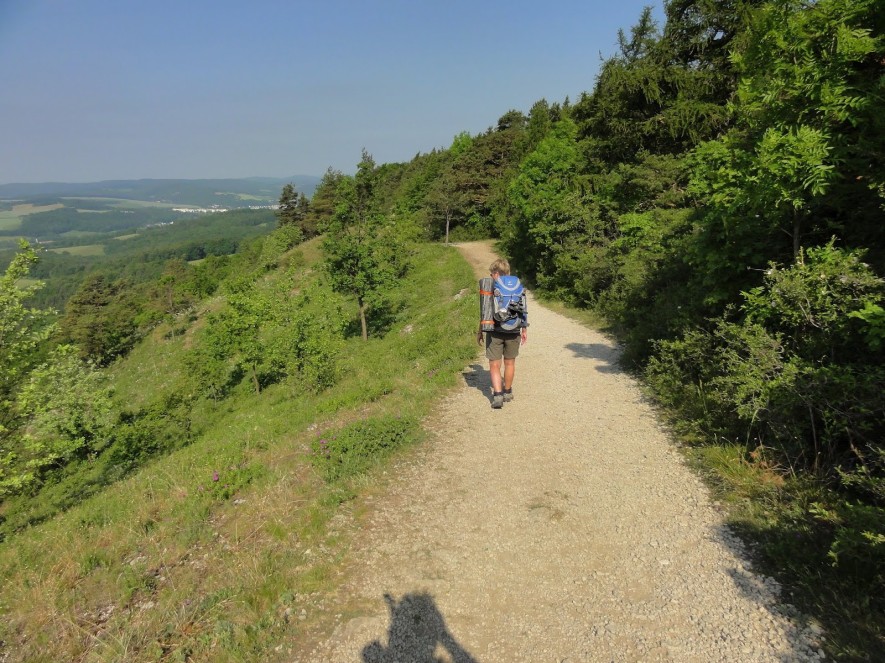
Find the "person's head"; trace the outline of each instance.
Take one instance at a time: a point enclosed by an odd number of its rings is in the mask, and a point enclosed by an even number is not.
[[[490,275],[494,277],[501,275],[510,275],[510,267],[509,263],[506,259],[500,258],[494,261],[489,267]]]

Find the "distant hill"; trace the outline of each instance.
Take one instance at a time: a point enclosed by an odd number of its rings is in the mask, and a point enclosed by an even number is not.
[[[63,197],[96,198],[111,198],[186,205],[236,207],[276,203],[285,184],[292,183],[298,191],[310,196],[320,181],[320,176],[297,175],[289,178],[269,178],[257,177],[238,179],[164,179],[112,180],[90,183],[36,183],[0,184],[0,199],[13,200],[57,199]]]

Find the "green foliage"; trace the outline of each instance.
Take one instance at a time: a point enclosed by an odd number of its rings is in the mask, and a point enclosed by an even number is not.
[[[341,304],[331,292],[319,285],[315,285],[310,290],[291,297],[275,310],[270,328],[271,339],[268,352],[272,362],[282,367],[283,372],[307,392],[317,393],[334,385],[339,379],[338,361],[342,346],[345,318],[341,310]]]
[[[869,266],[861,261],[861,253],[836,249],[832,240],[828,245],[801,252],[796,262],[786,270],[773,264],[765,274],[764,285],[746,292],[744,307],[748,320],[760,323],[773,332],[783,334],[789,341],[792,351],[809,359],[848,362],[870,359],[868,338],[875,340],[880,330],[875,312],[885,300],[885,281],[875,275]]]
[[[414,419],[386,416],[355,422],[335,432],[327,432],[316,438],[312,444],[312,458],[314,464],[325,480],[331,482],[352,477],[367,470],[399,448],[418,439],[419,425]]]
[[[335,212],[335,199],[337,188],[344,176],[341,172],[335,170],[330,167],[324,175],[310,200],[306,215],[305,223],[307,236],[321,232],[331,220]]]
[[[726,126],[728,119],[724,104],[731,93],[731,73],[723,56],[727,40],[709,39],[705,49],[685,49],[686,44],[675,39],[677,32],[697,32],[707,20],[713,23],[711,32],[725,38],[725,24],[735,22],[735,16],[711,18],[711,13],[731,14],[716,3],[685,1],[667,5],[668,22],[663,35],[651,15],[651,9],[646,7],[628,39],[622,31],[620,38],[620,54],[603,62],[593,95],[584,94],[573,110],[591,169],[604,170],[632,161],[645,150],[657,153],[679,154],[703,140],[714,136]],[[729,24],[727,38],[731,38],[738,27]],[[719,67],[710,66],[715,61]]]
[[[75,459],[95,453],[106,447],[111,436],[113,420],[110,389],[106,384],[106,377],[93,367],[80,361],[75,347],[62,345],[54,350],[47,362],[33,369],[17,395],[18,412],[27,420],[21,439],[12,442],[12,451],[4,455],[0,472],[0,497],[26,490],[42,480],[49,470],[63,466]]]
[[[13,423],[13,401],[16,390],[34,365],[38,347],[47,339],[52,331],[51,320],[52,312],[27,307],[26,302],[43,284],[38,282],[26,287],[20,287],[19,282],[28,276],[31,267],[37,260],[37,253],[23,240],[19,252],[15,255],[0,279],[0,441]]]
[[[79,348],[82,358],[92,360],[102,365],[106,365],[115,358],[126,353],[140,337],[136,321],[142,307],[136,298],[132,296],[131,285],[122,281],[110,282],[104,274],[94,274],[86,279],[67,303],[65,315],[60,322],[59,335],[63,341],[75,344]]]
[[[319,242],[301,246],[305,262],[242,281],[196,307],[198,318],[184,334],[168,338],[162,325],[106,370],[117,389],[117,418],[108,448],[53,473],[35,494],[11,498],[0,504],[0,578],[4,618],[0,624],[0,640],[15,637],[15,656],[28,660],[151,658],[188,650],[193,658],[273,659],[275,648],[293,633],[285,613],[336,589],[340,561],[352,542],[349,528],[336,527],[335,515],[372,481],[370,474],[355,481],[325,482],[309,451],[316,430],[352,431],[348,468],[371,467],[398,446],[416,439],[421,422],[442,391],[455,386],[466,363],[475,355],[475,299],[459,295],[472,289],[473,272],[454,250],[430,243],[417,246],[413,272],[389,292],[395,310],[387,335],[344,339],[335,384],[321,391],[304,388],[298,379],[283,379],[256,394],[247,381],[234,383],[217,403],[197,392],[182,358],[204,344],[208,311],[223,311],[225,293],[266,290],[275,310],[292,308],[285,319],[274,314],[259,331],[268,342],[303,321],[298,315],[335,316],[344,296],[316,283]],[[102,624],[106,639],[85,638],[63,626],[99,609],[109,616]],[[46,605],[57,606],[59,621],[44,622]],[[131,620],[126,606],[142,606],[145,619]],[[447,320],[451,334],[439,334],[439,318]],[[375,422],[357,435],[353,422]],[[77,553],[71,556],[71,540],[77,541]],[[360,442],[371,441],[374,454]]]
[[[119,480],[148,461],[182,448],[194,440],[193,419],[194,399],[177,391],[160,394],[147,406],[133,411],[128,409],[121,412],[113,433],[113,441],[102,461],[106,475],[103,479],[107,484]]]
[[[508,190],[509,201],[516,214],[512,224],[504,233],[503,243],[519,268],[525,268],[526,276],[537,281],[542,287],[549,284],[556,271],[559,254],[564,250],[567,240],[577,232],[585,235],[587,223],[582,183],[577,174],[578,152],[575,140],[577,127],[571,120],[563,120],[556,125],[548,136],[543,139],[535,150],[525,158],[520,166],[518,175],[511,180]]]
[[[862,333],[869,348],[874,351],[881,351],[885,345],[885,309],[877,304],[867,301],[864,305],[862,309],[850,311],[847,316],[860,320],[864,323]]]
[[[277,211],[278,225],[281,228],[288,226],[292,226],[300,231],[302,236],[310,237],[316,234],[316,226],[307,222],[311,205],[304,193],[297,193],[293,185],[289,183],[283,187],[279,201],[279,207]]]
[[[378,176],[373,158],[364,151],[356,176],[342,179],[336,193],[337,206],[335,214],[327,228],[323,248],[326,258],[324,267],[334,288],[355,298],[358,306],[363,339],[368,340],[367,311],[369,307],[382,308],[386,292],[406,273],[409,265],[406,261],[407,251],[394,225],[380,213],[375,194]]]
[[[873,586],[885,589],[885,509],[859,504],[844,502],[830,509],[821,504],[813,504],[810,511],[814,517],[835,528],[835,533],[828,554],[834,566],[849,568],[859,576],[867,578]]]
[[[210,317],[208,321],[209,328],[214,331],[206,339],[211,345],[211,351],[216,358],[232,357],[250,374],[256,393],[260,393],[261,387],[259,369],[266,355],[266,349],[260,334],[262,325],[270,319],[270,310],[271,302],[265,293],[250,291],[239,293],[233,293],[227,297],[227,307],[221,312]]]
[[[339,299],[334,293],[314,282],[302,283],[292,273],[268,285],[242,282],[227,296],[227,305],[219,311],[208,316],[206,325],[197,335],[197,340],[186,359],[196,392],[208,395],[216,402],[225,397],[243,374],[249,376],[257,394],[266,386],[288,377],[309,392],[321,391],[337,382],[337,359],[342,339],[344,320]]]
[[[279,266],[281,258],[291,249],[305,240],[305,233],[295,222],[283,224],[271,234],[264,238],[260,260],[260,266],[266,270],[271,270]]]

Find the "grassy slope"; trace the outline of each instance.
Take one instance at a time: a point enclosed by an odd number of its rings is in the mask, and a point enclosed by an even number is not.
[[[416,257],[417,267],[396,296],[403,307],[384,338],[347,340],[341,383],[321,394],[307,397],[285,383],[272,386],[258,396],[243,388],[219,407],[192,445],[157,461],[60,516],[12,537],[0,546],[0,659],[11,661],[275,660],[283,657],[281,645],[297,646],[298,635],[313,621],[313,611],[296,620],[303,608],[316,605],[323,592],[332,591],[348,546],[347,536],[335,530],[333,515],[354,506],[353,498],[372,485],[366,476],[334,484],[323,483],[310,463],[309,445],[320,432],[354,420],[382,414],[423,416],[473,355],[474,298],[454,298],[462,289],[472,290],[472,272],[454,250],[425,245]],[[119,395],[132,404],[173,384],[189,335],[168,340],[159,331],[116,369]],[[315,245],[303,249],[308,262],[319,257]]]

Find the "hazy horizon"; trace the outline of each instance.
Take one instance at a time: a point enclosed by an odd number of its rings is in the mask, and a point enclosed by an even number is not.
[[[175,3],[165,0],[136,5],[95,0],[61,4],[45,0],[8,0],[0,4],[0,82],[5,94],[0,110],[0,139],[5,157],[0,163],[0,182],[27,183],[154,179],[240,179],[262,173],[323,173],[329,168],[353,173],[364,147],[380,163],[408,161],[419,153],[447,147],[458,132],[482,133],[510,109],[528,112],[535,101],[561,102],[592,90],[601,59],[616,51],[618,28],[629,32],[648,2],[639,0],[603,4],[569,0],[546,9],[527,1],[416,3],[401,0],[361,3],[333,0],[322,4],[260,0],[249,5],[228,0]],[[662,0],[652,3],[655,16],[662,21]]]

